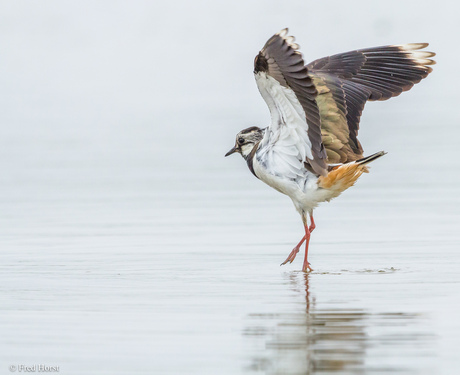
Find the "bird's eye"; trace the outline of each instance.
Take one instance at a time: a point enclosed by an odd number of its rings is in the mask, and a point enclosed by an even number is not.
[[[244,142],[244,138],[239,138],[238,141],[239,144],[243,144]]]

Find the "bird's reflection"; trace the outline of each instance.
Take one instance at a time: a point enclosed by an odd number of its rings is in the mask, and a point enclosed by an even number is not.
[[[337,308],[340,303],[334,303],[332,308],[318,308],[310,290],[311,275],[303,273],[292,273],[287,275],[291,291],[305,294],[305,307],[289,313],[250,314],[249,323],[244,333],[252,342],[253,354],[246,369],[248,373],[285,374],[313,374],[322,373],[358,374],[376,371],[390,371],[394,373],[407,373],[411,368],[394,366],[384,361],[378,365],[379,346],[386,354],[406,348],[413,348],[416,342],[427,340],[426,335],[399,329],[411,325],[413,321],[420,317],[416,314],[390,313],[371,314],[364,309],[355,309]],[[373,326],[378,327],[378,332],[375,336],[372,332]],[[374,352],[371,356],[373,360],[369,362],[369,351]],[[371,369],[369,363],[374,363]]]

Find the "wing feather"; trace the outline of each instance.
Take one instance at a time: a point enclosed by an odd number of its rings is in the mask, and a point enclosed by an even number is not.
[[[275,163],[270,167],[281,175],[288,173],[294,173],[298,176],[305,176],[305,162],[319,175],[327,174],[326,154],[321,137],[321,121],[318,107],[316,102],[317,90],[308,72],[301,54],[296,50],[300,47],[294,43],[294,37],[287,36],[287,28],[270,38],[255,59],[254,64],[254,71],[258,87],[270,110],[272,121],[261,143],[259,155],[265,155],[265,159]]]
[[[287,35],[288,30],[284,29],[269,39],[254,61],[254,71],[258,87],[271,112],[271,123],[260,145],[260,156],[263,155],[276,173],[294,178],[305,174],[305,168],[324,175],[327,171],[327,163],[344,163],[362,158],[363,150],[357,138],[359,129],[360,118],[366,102],[376,100],[386,100],[412,88],[432,71],[434,53],[420,50],[428,46],[427,42],[398,45],[392,45],[352,51],[331,56],[316,60],[306,66],[293,37]]]
[[[323,132],[323,143],[327,150],[329,162],[337,160],[343,163],[361,158],[363,151],[357,138],[360,118],[366,102],[376,100],[386,100],[410,89],[428,75],[432,70],[431,65],[436,63],[431,58],[436,55],[431,52],[419,50],[428,47],[428,43],[414,43],[402,45],[392,45],[346,52],[316,60],[306,66],[317,87],[324,85],[329,88],[330,92],[323,90],[316,99],[321,117],[321,128]],[[331,116],[329,111],[337,112],[331,102],[334,101],[341,116]],[[346,142],[343,138],[344,132],[344,119],[345,115],[348,132]]]

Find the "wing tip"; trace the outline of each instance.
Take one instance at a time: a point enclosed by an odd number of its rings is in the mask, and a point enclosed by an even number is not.
[[[416,62],[421,65],[432,65],[436,64],[436,61],[430,58],[436,56],[436,53],[429,51],[420,51],[429,46],[429,43],[408,43],[406,44],[394,45],[401,50],[409,54],[412,59]]]
[[[288,33],[289,32],[289,28],[287,27],[283,29],[276,34],[276,35],[280,35],[279,36],[284,38]]]
[[[399,47],[405,50],[419,50],[425,48],[429,46],[429,43],[424,42],[420,43],[413,43],[399,44],[394,46]]]
[[[297,52],[300,48],[299,44],[295,43],[295,37],[291,35],[288,35],[289,31],[289,27],[288,29],[287,27],[283,29],[276,34],[274,35],[281,37],[297,54]]]

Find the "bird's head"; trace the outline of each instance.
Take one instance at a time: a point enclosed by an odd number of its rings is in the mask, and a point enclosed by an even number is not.
[[[237,134],[236,139],[235,146],[224,156],[228,156],[236,152],[240,153],[245,159],[246,159],[253,149],[258,142],[262,140],[264,134],[264,130],[254,126],[255,127],[250,127],[241,131]]]

